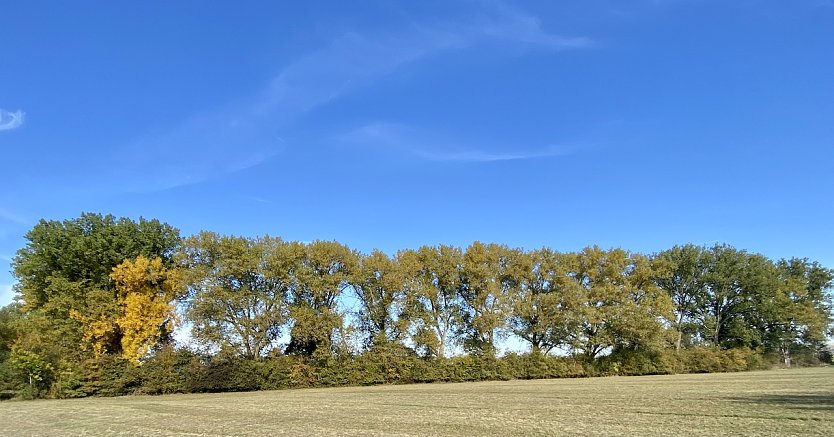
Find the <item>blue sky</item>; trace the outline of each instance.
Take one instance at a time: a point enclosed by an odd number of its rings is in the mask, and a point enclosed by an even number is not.
[[[0,305],[12,300],[9,260],[25,243],[23,236],[40,218],[68,219],[87,211],[159,218],[189,234],[203,229],[252,236],[266,233],[296,240],[334,239],[366,252],[375,247],[387,251],[438,243],[465,245],[476,239],[529,248],[545,246],[571,251],[592,244],[653,253],[676,244],[725,242],[773,257],[805,256],[834,267],[834,177],[834,2],[826,0],[768,1],[449,1],[281,2],[17,2],[0,0],[0,172],[5,181],[0,192]]]

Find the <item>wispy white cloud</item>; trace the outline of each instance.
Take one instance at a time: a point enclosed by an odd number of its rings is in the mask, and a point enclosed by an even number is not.
[[[427,151],[423,150],[417,151],[418,156],[429,160],[438,161],[479,162],[509,161],[522,160],[560,156],[565,155],[567,152],[556,146],[549,146],[536,150],[527,150],[504,152],[491,152],[476,150],[472,150],[456,152]]]
[[[491,7],[485,9],[484,17],[473,25],[474,32],[497,38],[537,45],[548,48],[560,50],[586,48],[592,47],[596,44],[593,39],[582,36],[566,36],[546,31],[537,17],[528,14],[502,1],[488,2]]]
[[[26,217],[19,213],[15,211],[8,209],[0,207],[0,220],[13,223],[19,225],[28,226],[30,223]]]
[[[275,77],[262,95],[260,103],[256,108],[256,113],[272,113],[283,120],[296,116],[371,83],[376,79],[389,74],[405,64],[451,50],[460,50],[493,40],[499,40],[551,49],[575,49],[592,47],[594,42],[591,38],[565,36],[544,31],[539,19],[499,1],[484,2],[476,15],[467,18],[444,23],[427,24],[414,22],[393,31],[366,34],[351,32],[335,38],[330,45],[312,53],[289,65]]]
[[[254,167],[280,152],[281,142],[265,134],[260,127],[235,115],[228,114],[223,110],[195,116],[170,131],[139,139],[114,151],[110,161],[117,164],[105,170],[117,174],[119,178],[113,178],[119,186],[114,188],[125,191],[158,191],[202,182],[214,176],[232,173]]]
[[[246,198],[249,200],[259,203],[265,204],[269,204],[273,203],[273,201],[262,197],[256,196],[247,196]]]
[[[402,65],[442,51],[464,46],[467,42],[459,35],[413,25],[409,29],[395,33],[368,35],[350,33],[339,36],[327,47],[317,51],[289,65],[275,77],[261,95],[258,105],[254,108],[257,115],[268,114],[282,122],[287,122],[319,106],[365,86],[394,71]]]
[[[157,190],[200,182],[216,175],[232,173],[255,166],[275,156],[285,147],[291,147],[281,139],[282,133],[296,121],[322,105],[366,87],[406,65],[442,53],[466,48],[496,40],[551,50],[589,48],[594,42],[585,37],[566,37],[546,31],[538,19],[498,1],[484,3],[473,16],[442,23],[425,24],[417,22],[384,31],[370,32],[347,32],[336,37],[327,45],[285,66],[260,92],[241,103],[191,118],[172,130],[138,140],[116,152],[113,161],[126,164],[118,170],[122,180],[136,182],[134,189]],[[425,153],[424,159],[483,161],[523,159],[529,155],[513,153],[501,154],[477,153],[469,151],[445,155]]]
[[[457,44],[455,36],[415,28],[401,34],[371,37],[353,33],[338,37],[327,47],[314,52],[288,65],[260,92],[245,102],[193,117],[167,132],[147,136],[115,151],[111,161],[126,164],[117,170],[127,190],[154,191],[198,183],[215,176],[237,172],[260,164],[279,154],[288,144],[281,136],[283,130],[307,113],[328,102],[369,84],[405,63]]]
[[[483,149],[469,145],[437,135],[399,124],[378,122],[366,125],[338,137],[342,141],[366,147],[373,147],[404,154],[424,160],[443,162],[484,162],[509,161],[562,156],[570,153],[571,149],[565,146],[549,145],[537,148],[513,147]]]
[[[15,129],[20,127],[24,123],[25,115],[24,111],[18,110],[13,112],[5,110],[0,107],[0,131],[9,130]]]

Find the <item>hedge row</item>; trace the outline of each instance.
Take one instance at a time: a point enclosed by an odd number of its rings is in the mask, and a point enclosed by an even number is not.
[[[705,348],[651,352],[617,351],[594,362],[584,362],[578,359],[537,354],[510,354],[499,358],[468,355],[439,360],[421,358],[404,349],[395,348],[372,351],[353,357],[337,357],[316,361],[303,357],[282,355],[256,360],[248,360],[232,354],[203,355],[184,349],[165,348],[159,351],[141,365],[135,366],[122,359],[109,357],[87,362],[82,366],[56,370],[50,378],[48,393],[31,393],[27,386],[16,387],[17,397],[48,396],[58,398],[93,396],[113,396],[133,394],[160,394],[266,390],[294,388],[501,380],[567,378],[614,375],[636,375],[743,371],[772,367],[774,359],[749,349],[720,350]]]

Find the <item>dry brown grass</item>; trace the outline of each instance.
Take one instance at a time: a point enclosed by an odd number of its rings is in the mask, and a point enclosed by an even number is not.
[[[257,436],[290,435],[332,436],[528,436],[543,435],[610,436],[614,435],[699,436],[834,436],[834,367],[745,373],[468,383],[295,390],[245,393],[182,395],[0,403],[0,436]]]

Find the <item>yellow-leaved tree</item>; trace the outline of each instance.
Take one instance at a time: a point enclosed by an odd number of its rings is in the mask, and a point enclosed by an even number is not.
[[[135,260],[126,260],[114,268],[110,276],[115,283],[118,294],[119,313],[115,323],[121,332],[122,356],[135,364],[165,335],[172,332],[177,322],[174,302],[181,290],[181,281],[177,269],[169,269],[164,266],[161,258],[149,259],[139,255]]]

